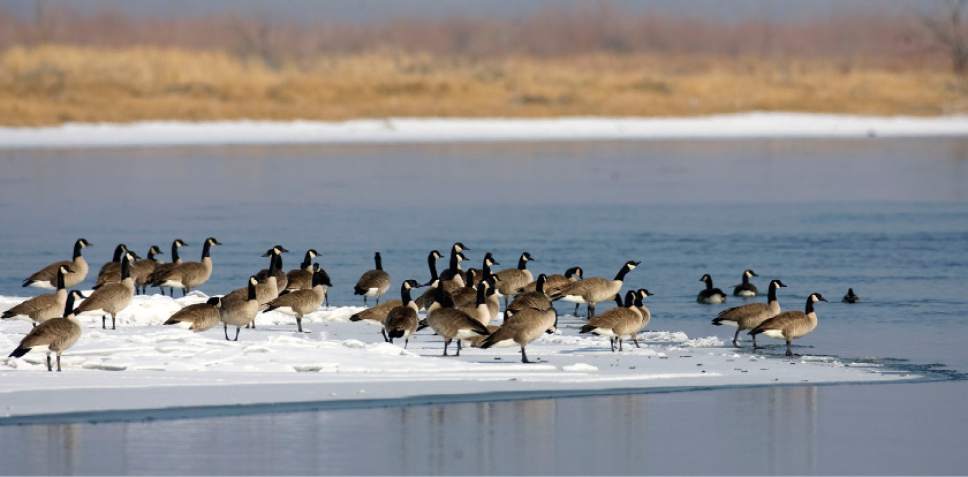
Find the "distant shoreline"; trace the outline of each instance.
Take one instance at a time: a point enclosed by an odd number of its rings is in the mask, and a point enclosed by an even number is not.
[[[909,116],[864,116],[800,113],[751,112],[738,114],[669,118],[572,117],[527,119],[513,118],[396,118],[341,121],[158,121],[123,123],[74,123],[45,127],[0,127],[0,149],[84,148],[243,145],[456,143],[463,142],[548,142],[616,140],[780,139],[813,138],[945,137],[968,136],[968,116],[915,117]]]

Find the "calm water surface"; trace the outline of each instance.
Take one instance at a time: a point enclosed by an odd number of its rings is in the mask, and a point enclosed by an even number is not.
[[[194,259],[204,236],[214,235],[226,244],[214,251],[215,273],[203,291],[214,295],[243,285],[247,276],[265,265],[257,255],[277,242],[293,250],[286,267],[297,265],[305,248],[315,247],[334,284],[332,304],[358,303],[350,289],[377,249],[394,280],[427,277],[424,260],[431,247],[445,251],[453,240],[465,241],[475,264],[487,250],[510,267],[523,249],[538,257],[534,270],[557,273],[580,263],[590,275],[612,275],[627,258],[644,262],[630,277],[630,286],[652,289],[653,329],[677,329],[701,336],[730,332],[707,325],[719,308],[694,304],[700,274],[710,272],[723,289],[738,282],[740,271],[749,266],[761,274],[760,286],[776,276],[791,286],[780,293],[785,308],[800,308],[809,292],[820,291],[833,301],[820,307],[820,329],[802,342],[807,351],[913,367],[933,364],[957,374],[968,371],[966,279],[968,270],[968,140],[732,141],[546,144],[182,148],[0,152],[0,295],[25,294],[19,282],[40,265],[69,256],[72,241],[81,235],[95,243],[86,256],[97,267],[121,240],[139,250],[180,237],[194,245],[182,253]],[[620,472],[968,472],[962,453],[946,452],[949,440],[964,442],[966,384],[960,382],[910,385],[782,388],[660,395],[432,406],[136,423],[0,428],[4,472],[235,472],[469,472]],[[865,301],[853,306],[836,303],[850,285]]]

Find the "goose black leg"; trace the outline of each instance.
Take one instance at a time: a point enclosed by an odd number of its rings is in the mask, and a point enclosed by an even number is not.
[[[112,330],[116,330],[116,318],[115,314],[113,314],[111,315],[112,323]]]
[[[392,343],[392,341],[388,336],[386,332],[386,330],[385,328],[381,330],[382,335],[386,343],[387,342]]]
[[[756,343],[756,335],[753,335],[752,338],[753,348],[755,352],[756,349],[760,349],[760,348]]]
[[[460,354],[462,347],[462,341],[461,339],[457,339],[457,349],[456,356],[460,356]]]
[[[786,351],[785,355],[789,357],[790,356],[794,356],[793,352],[792,354],[791,342],[790,340],[786,340]]]
[[[102,329],[106,329],[106,315],[102,315]]]
[[[241,327],[237,326],[236,329],[235,338],[234,336],[234,341],[238,342],[239,332]]]
[[[573,315],[576,317],[580,316],[579,315],[579,311],[580,303],[576,303],[575,305],[575,309]]]
[[[53,371],[52,366],[50,353],[48,353],[47,356],[47,362],[48,372]]]
[[[404,349],[408,349],[407,348],[409,342],[409,338],[405,338],[405,344]]]
[[[740,330],[738,326],[737,329],[735,333],[733,338],[732,343],[734,347],[739,348],[740,346],[738,343],[738,336],[740,332]],[[755,336],[754,338],[754,343],[755,341]]]
[[[58,354],[56,359],[57,365],[57,371],[60,372],[62,371],[61,366],[61,358],[60,354]]]
[[[525,346],[522,345],[521,347],[522,363],[531,363],[528,358],[526,352]]]
[[[615,346],[615,339],[614,337],[610,337],[610,343],[611,351],[614,352],[616,351]]]
[[[448,356],[447,349],[451,341],[450,339],[445,339],[444,342],[444,347],[443,356]]]
[[[222,326],[225,331],[225,341],[229,341],[229,325],[226,324],[222,324]]]
[[[297,317],[296,319],[297,323],[297,328],[299,333],[302,333],[303,331],[301,324],[301,317]]]
[[[636,348],[641,348],[637,340],[637,336],[633,336],[632,340]]]
[[[619,352],[624,351],[623,346],[623,341],[621,337],[617,337],[616,339],[617,339],[619,346]]]

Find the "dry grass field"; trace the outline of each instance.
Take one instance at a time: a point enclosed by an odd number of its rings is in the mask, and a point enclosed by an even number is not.
[[[697,115],[756,110],[822,112],[885,115],[936,115],[968,112],[968,82],[942,66],[935,68],[854,64],[817,60],[738,58],[696,55],[588,54],[557,58],[518,56],[473,59],[444,55],[401,54],[392,52],[315,56],[269,68],[264,62],[215,51],[144,47],[118,48],[55,46],[13,47],[0,52],[0,126],[32,126],[74,122],[155,120],[308,119],[338,120],[366,117],[530,117],[586,115],[621,116],[668,116]]]

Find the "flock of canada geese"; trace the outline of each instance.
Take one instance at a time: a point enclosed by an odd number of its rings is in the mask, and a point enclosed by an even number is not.
[[[383,270],[380,252],[374,255],[374,268],[362,274],[353,289],[366,305],[371,297],[377,303],[351,316],[351,321],[371,320],[382,325],[384,340],[403,339],[405,348],[414,333],[428,327],[443,338],[443,356],[455,340],[458,357],[464,342],[474,347],[519,346],[523,363],[529,363],[525,347],[544,333],[554,333],[559,319],[553,303],[558,300],[575,304],[576,317],[581,303],[587,306],[587,321],[578,332],[610,337],[611,351],[622,350],[625,339],[638,346],[637,336],[651,320],[651,312],[643,303],[652,293],[646,289],[622,291],[626,276],[641,263],[631,260],[622,264],[613,278],[584,276],[582,267],[571,267],[562,274],[533,275],[527,264],[535,259],[528,251],[520,254],[516,267],[494,270],[499,264],[490,252],[484,255],[480,268],[463,269],[467,247],[459,241],[451,246],[448,267],[438,274],[437,263],[444,256],[435,249],[427,257],[430,279],[423,283],[411,278],[400,282],[400,300],[380,300],[392,287],[391,277]],[[56,289],[53,293],[33,297],[5,311],[1,318],[25,318],[35,325],[10,355],[18,358],[35,349],[47,351],[47,370],[53,371],[52,354],[56,355],[56,371],[61,371],[61,355],[80,338],[82,330],[77,316],[83,313],[100,313],[104,330],[109,316],[114,330],[118,314],[130,304],[134,295],[154,286],[174,297],[174,289],[181,289],[183,295],[207,282],[213,271],[212,248],[222,244],[212,236],[203,242],[200,261],[182,261],[179,249],[188,245],[178,238],[171,243],[171,262],[160,263],[161,248],[151,245],[144,259],[121,243],[115,248],[112,261],[102,265],[92,292],[87,297],[77,290],[68,290],[84,282],[90,269],[82,251],[91,244],[82,238],[75,241],[72,260],[54,262],[25,279],[22,286]],[[297,331],[302,332],[302,318],[326,304],[330,277],[314,260],[319,254],[313,249],[306,251],[300,267],[287,272],[282,269],[282,254],[290,251],[277,244],[262,255],[270,260],[268,266],[248,278],[246,286],[175,312],[164,325],[184,324],[197,333],[221,324],[227,341],[230,326],[235,327],[235,342],[242,328],[254,328],[258,313],[276,310],[294,315]],[[766,303],[748,303],[721,311],[711,324],[736,326],[732,344],[739,347],[739,332],[748,330],[755,350],[757,334],[786,341],[786,355],[792,355],[791,342],[812,332],[817,327],[816,302],[827,301],[819,292],[808,295],[804,311],[781,311],[776,291],[786,286],[780,279],[769,282]],[[700,280],[706,286],[697,294],[697,303],[716,304],[725,302],[727,294],[714,286],[712,277],[706,273]],[[750,279],[758,274],[747,268],[732,295],[752,298],[760,294]],[[616,306],[597,315],[597,304],[613,300]],[[853,304],[859,300],[851,288],[842,301]],[[421,319],[417,312],[426,310],[426,318]]]

